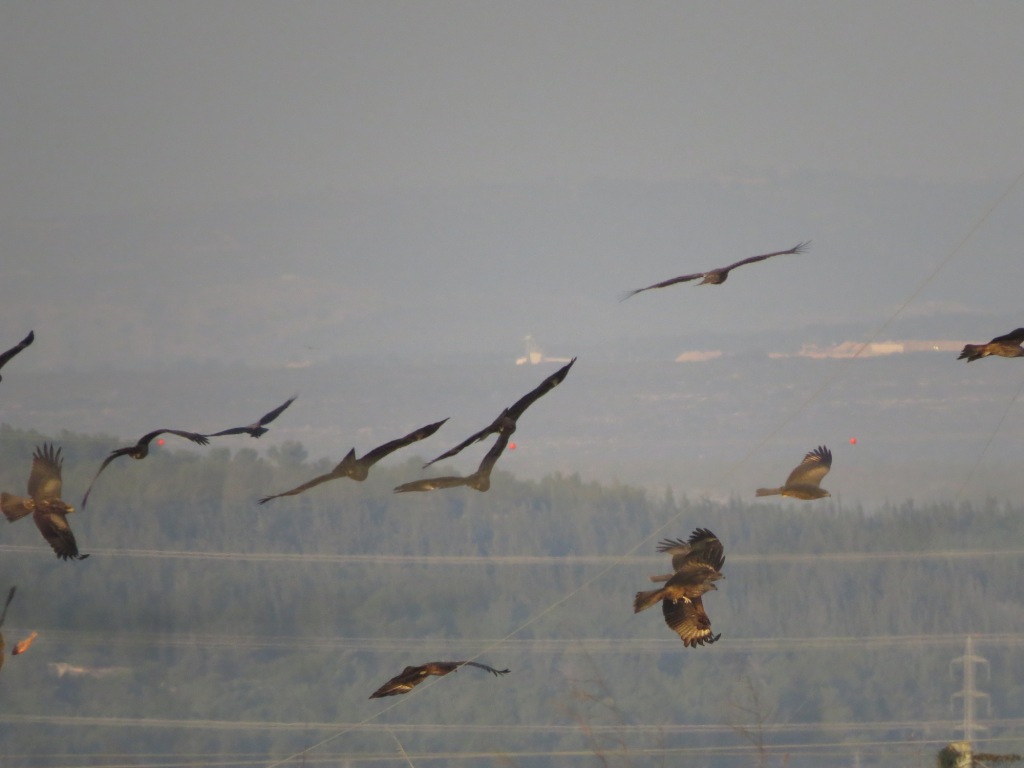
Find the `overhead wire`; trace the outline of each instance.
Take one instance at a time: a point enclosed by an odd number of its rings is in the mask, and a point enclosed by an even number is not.
[[[804,399],[776,426],[718,475],[719,482],[727,479],[794,420],[797,416],[823,395],[848,369],[852,362],[902,314],[963,249],[966,244],[1008,197],[1024,177],[1024,169],[1017,175],[982,213],[942,259],[910,293],[906,299],[869,336],[853,354]],[[616,565],[610,564],[586,579],[567,593],[525,619],[500,640],[485,645],[472,659],[476,659],[500,646],[502,642],[511,638],[535,624],[609,573]],[[622,557],[631,556],[662,534],[668,527],[676,523],[687,511],[682,510],[626,550]],[[267,764],[266,768],[275,768],[330,743],[347,731],[342,730],[284,759]],[[439,681],[433,680],[411,692],[410,696],[420,693]],[[398,705],[396,703],[370,717],[376,717]]]

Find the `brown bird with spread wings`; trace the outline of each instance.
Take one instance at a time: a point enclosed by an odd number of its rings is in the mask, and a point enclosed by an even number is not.
[[[694,531],[687,542],[664,539],[658,546],[659,551],[671,553],[674,573],[650,577],[652,581],[666,581],[665,586],[654,590],[637,592],[634,601],[634,613],[645,610],[660,600],[666,624],[679,635],[685,647],[715,643],[721,635],[712,635],[711,624],[703,606],[702,595],[717,588],[715,581],[725,578],[720,569],[724,564],[724,549],[719,539],[710,530],[698,528]]]
[[[30,330],[27,336],[15,346],[0,354],[0,369],[12,358],[28,346],[34,341],[34,332]]]
[[[490,486],[490,477],[494,466],[507,447],[511,435],[515,430],[514,421],[505,425],[494,444],[482,460],[476,472],[466,476],[450,476],[429,478],[408,482],[394,488],[394,493],[429,491],[438,489],[465,486],[481,492],[486,492]]]
[[[804,459],[797,467],[793,469],[783,486],[776,488],[760,488],[756,490],[756,496],[780,495],[803,500],[811,500],[831,496],[830,492],[820,487],[820,482],[830,470],[832,463],[832,453],[826,446],[820,446],[805,455]]]
[[[74,536],[65,516],[75,510],[60,498],[62,487],[61,472],[63,460],[60,447],[55,450],[51,443],[35,448],[31,470],[27,486],[29,497],[16,496],[5,492],[0,494],[0,509],[11,523],[31,513],[35,524],[60,559],[86,559],[89,555],[80,555]]]
[[[424,468],[438,461],[455,455],[468,446],[483,439],[489,435],[515,428],[518,419],[530,405],[563,381],[576,360],[575,356],[567,364],[546,378],[535,388],[502,412],[491,424],[469,437],[458,445],[433,459],[425,464]]]
[[[269,431],[265,426],[273,421],[289,406],[293,403],[297,396],[293,396],[281,405],[264,415],[256,422],[247,426],[231,428],[207,435],[207,437],[216,437],[228,435],[243,434],[248,434],[254,438],[258,438]]]
[[[489,671],[495,676],[499,676],[509,673],[509,669],[499,670],[483,664],[472,661],[457,661],[455,662],[430,662],[420,666],[408,666],[398,675],[387,682],[374,692],[369,698],[377,698],[403,694],[407,693],[425,680],[429,676],[444,676],[456,670],[461,666],[469,665]]]
[[[995,338],[986,344],[966,344],[957,359],[965,359],[969,362],[988,356],[1000,356],[1009,358],[1024,357],[1024,349],[1021,345],[1024,341],[1024,328],[1017,328],[1009,333]]]
[[[0,628],[2,628],[6,615],[7,609],[12,601],[16,591],[16,586],[12,586],[9,591],[3,610],[0,614]],[[0,632],[0,669],[3,666],[5,653],[5,643],[2,632]]]
[[[643,288],[630,291],[624,294],[620,300],[624,300],[638,293],[653,289],[667,287],[678,283],[691,281],[702,277],[700,284],[723,284],[727,279],[730,271],[741,266],[761,261],[778,255],[795,254],[800,254],[806,251],[811,241],[805,241],[790,249],[748,257],[728,266],[714,269],[706,272],[701,272],[684,275],[666,280]]]
[[[319,476],[291,490],[262,498],[258,502],[262,504],[279,497],[298,494],[313,487],[331,480],[347,477],[357,481],[365,481],[372,466],[392,452],[428,437],[438,430],[448,419],[446,419],[422,427],[403,437],[383,444],[357,459],[354,447],[331,472]]]
[[[100,475],[109,464],[115,459],[122,456],[128,456],[137,460],[141,460],[147,457],[149,452],[149,445],[152,440],[162,434],[171,434],[184,438],[200,445],[207,445],[209,441],[207,436],[198,433],[171,429],[159,429],[146,434],[134,445],[113,450],[104,460],[92,480],[83,497],[81,506],[84,511],[93,486]]]

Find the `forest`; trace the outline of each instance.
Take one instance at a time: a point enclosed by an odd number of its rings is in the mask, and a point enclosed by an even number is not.
[[[40,634],[27,654],[7,658],[0,676],[0,759],[3,765],[431,765],[924,765],[932,766],[937,749],[961,735],[963,664],[954,664],[971,635],[977,666],[979,744],[991,752],[1024,752],[1024,636],[1020,584],[1024,582],[1024,516],[1019,502],[985,497],[919,506],[912,500],[869,508],[843,501],[784,502],[735,497],[724,503],[558,474],[528,482],[496,469],[488,493],[461,488],[394,495],[393,486],[423,476],[423,458],[410,448],[374,467],[365,483],[341,479],[261,506],[257,500],[327,471],[342,457],[311,459],[299,442],[267,446],[244,436],[185,451],[170,441],[143,461],[117,460],[98,479],[85,511],[68,516],[85,561],[57,561],[29,518],[4,526],[0,549],[0,592],[18,585],[3,631],[9,645],[32,630]],[[725,543],[725,578],[704,602],[720,642],[685,649],[655,609],[633,615],[632,597],[669,564],[655,549],[659,538],[686,538],[695,527],[709,527]],[[0,490],[23,494],[34,447],[52,441],[64,450],[63,498],[75,507],[104,456],[124,443],[109,435],[39,434],[0,426]],[[427,682],[406,696],[370,701],[368,695],[407,665],[468,658],[512,672],[499,678],[469,667]],[[442,462],[426,474],[455,473]]]

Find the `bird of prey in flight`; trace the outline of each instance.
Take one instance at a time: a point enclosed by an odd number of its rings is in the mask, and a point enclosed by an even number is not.
[[[372,466],[392,452],[430,436],[440,428],[448,419],[446,419],[421,427],[405,436],[386,443],[370,451],[362,457],[357,459],[354,448],[328,473],[319,476],[291,490],[259,499],[261,504],[282,496],[295,495],[328,481],[345,477],[358,481],[365,480]]]
[[[293,396],[281,405],[277,407],[263,416],[256,422],[247,426],[237,427],[227,429],[207,435],[207,437],[216,437],[228,435],[244,434],[248,434],[252,437],[257,438],[269,431],[265,426],[273,421],[295,400],[297,396]]]
[[[564,380],[577,358],[573,357],[569,362],[557,371],[546,378],[534,389],[522,397],[511,406],[504,409],[498,417],[489,425],[466,439],[458,445],[433,459],[425,464],[424,468],[438,461],[455,455],[465,448],[473,443],[481,440],[491,434],[507,431],[510,427],[514,429],[518,419],[529,406]]]
[[[431,662],[418,666],[407,666],[403,671],[376,690],[369,698],[377,698],[403,694],[407,693],[425,680],[429,676],[444,676],[456,670],[461,666],[468,665],[483,669],[497,676],[509,673],[509,669],[499,670],[483,664],[472,661],[442,662]]]
[[[691,281],[699,278],[703,278],[698,285],[709,284],[715,285],[724,283],[727,279],[730,271],[741,266],[761,261],[779,255],[804,253],[810,245],[810,240],[800,243],[791,249],[752,256],[741,260],[725,267],[716,268],[705,272],[700,272],[679,276],[642,288],[626,292],[620,299],[624,300],[638,293],[653,289],[667,287],[678,283]]]
[[[639,612],[661,601],[663,614],[666,624],[677,633],[686,647],[715,643],[721,635],[712,635],[711,624],[703,606],[702,595],[717,588],[715,582],[725,577],[720,571],[724,564],[724,549],[719,539],[710,530],[698,528],[686,543],[680,540],[663,540],[658,546],[659,551],[671,553],[674,573],[650,577],[652,581],[664,581],[665,585],[659,589],[637,592],[634,601],[634,613]]]
[[[75,510],[60,498],[62,486],[61,472],[63,460],[60,448],[55,449],[50,443],[34,449],[32,466],[27,485],[29,497],[19,497],[5,492],[0,494],[0,509],[11,523],[31,513],[35,524],[60,559],[86,559],[89,555],[80,555],[74,536],[65,516]]]
[[[31,344],[34,340],[34,332],[30,330],[27,336],[15,346],[0,354],[0,368],[2,368],[9,360]]]
[[[91,481],[83,497],[81,505],[84,511],[93,486],[100,475],[109,464],[115,459],[122,456],[128,456],[134,459],[139,460],[146,458],[149,452],[149,444],[156,437],[163,434],[172,434],[184,438],[200,445],[207,445],[209,441],[207,436],[198,433],[171,429],[160,429],[148,433],[139,439],[136,444],[111,451],[104,460]]]
[[[991,355],[1011,358],[1024,356],[1024,349],[1021,345],[1024,341],[1024,328],[1017,328],[1009,333],[995,338],[986,344],[966,344],[957,359],[965,359],[969,362]]]
[[[820,446],[805,455],[803,461],[791,472],[783,486],[776,488],[760,488],[756,490],[756,496],[780,495],[805,500],[811,500],[831,496],[828,491],[820,487],[820,482],[829,471],[832,464],[832,452],[826,447]]]
[[[16,590],[16,586],[12,586],[9,591],[3,610],[0,613],[0,628],[2,628],[6,615],[7,609],[14,597]],[[0,632],[0,669],[3,666],[5,653],[5,643],[2,632]]]
[[[508,444],[510,436],[515,430],[514,422],[500,430],[499,436],[483,459],[475,472],[467,476],[452,476],[429,478],[408,482],[394,488],[394,493],[425,491],[462,486],[467,486],[481,492],[487,491],[490,486],[490,476],[494,466],[505,450]]]

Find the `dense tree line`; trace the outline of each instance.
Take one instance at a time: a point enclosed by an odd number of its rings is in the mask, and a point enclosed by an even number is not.
[[[951,720],[950,696],[961,684],[948,667],[971,632],[994,674],[984,685],[995,717],[1016,718],[1024,702],[1024,666],[1018,634],[1024,622],[1018,587],[1024,580],[1024,516],[1018,505],[990,499],[918,507],[912,501],[870,510],[826,500],[806,504],[682,498],[560,475],[525,481],[498,470],[487,494],[461,488],[422,494],[392,494],[394,485],[421,476],[422,458],[409,451],[377,466],[364,484],[341,480],[260,506],[256,500],[328,470],[341,456],[311,460],[297,442],[255,450],[251,440],[237,439],[195,451],[168,444],[141,462],[121,458],[100,477],[86,511],[68,518],[89,561],[58,562],[29,520],[3,527],[0,587],[20,586],[4,632],[40,631],[31,653],[7,662],[0,677],[0,752],[10,766],[39,752],[207,753],[285,755],[330,734],[333,724],[359,723],[381,707],[366,696],[408,663],[473,657],[514,671],[500,680],[465,669],[410,697],[380,719],[398,729],[407,724],[535,724],[533,731],[407,733],[402,743],[418,750],[625,749],[635,764],[643,747],[742,743],[761,716],[763,725]],[[711,528],[726,545],[725,581],[704,601],[722,641],[707,648],[684,649],[654,610],[634,617],[631,596],[668,564],[654,549],[659,537],[685,537],[697,526]],[[23,492],[34,445],[52,439],[65,451],[64,498],[75,505],[105,454],[123,442],[105,435],[41,435],[0,427],[0,489]],[[247,728],[85,726],[32,720],[37,716],[247,722]],[[345,754],[393,752],[395,742],[386,734],[358,731],[337,738],[332,747]],[[789,736],[766,731],[762,745],[791,739],[862,742],[907,735],[842,729]],[[726,726],[706,735],[675,733],[684,723]],[[421,556],[481,558],[466,561],[418,560]],[[60,676],[56,663],[86,671]],[[294,724],[292,728],[259,727],[260,723]],[[441,464],[431,474],[458,470]]]

